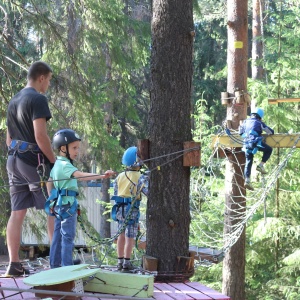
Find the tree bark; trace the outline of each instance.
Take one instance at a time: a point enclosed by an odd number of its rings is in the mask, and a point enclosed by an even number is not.
[[[235,225],[242,221],[245,211],[246,201],[243,193],[242,196],[240,192],[246,190],[238,188],[244,184],[242,180],[243,176],[240,164],[244,164],[245,160],[245,157],[243,152],[228,154],[228,160],[226,164],[226,182],[225,187],[226,191],[225,198],[226,203],[224,229],[224,236],[231,233]],[[225,239],[225,244],[229,247],[227,252],[223,261],[223,293],[229,296],[231,300],[241,300],[245,299],[245,287],[244,289],[245,281],[245,227],[238,240],[232,246],[230,243],[230,239]]]
[[[248,33],[247,28],[248,25],[247,16],[248,5],[247,0],[227,0],[228,14],[228,52],[227,56],[228,68],[228,75],[227,90],[229,95],[233,97],[236,91],[247,91],[247,70],[248,50],[247,37]],[[233,148],[231,153],[228,157],[228,161],[226,164],[226,175],[225,194],[226,208],[224,221],[224,236],[231,231],[234,225],[242,220],[246,205],[244,184],[242,170],[240,166],[245,164],[245,157],[243,152],[240,152],[241,149],[237,149],[236,154]],[[223,293],[230,296],[231,300],[245,300],[245,228],[236,243],[231,245],[229,240],[225,240],[225,244],[230,243],[223,262]],[[227,108],[227,123],[234,129],[238,129],[241,120],[246,119],[247,103],[237,103],[236,99],[233,99]],[[235,210],[239,208],[238,212]]]
[[[189,201],[189,185],[190,171],[189,167],[183,167],[183,161],[182,156],[176,159],[174,155],[155,160],[159,156],[183,150],[183,142],[191,139],[191,95],[192,73],[193,27],[192,0],[153,0],[152,31],[151,84],[149,122],[150,157],[154,160],[150,161],[150,169],[156,169],[151,172],[150,181],[151,187],[147,205],[147,245],[146,254],[158,259],[158,280],[168,281],[179,279],[181,271],[178,267],[177,256],[189,256],[189,226],[190,222]],[[160,171],[155,167],[161,166]]]
[[[100,208],[101,217],[100,222],[101,226],[100,227],[100,235],[101,237],[110,238],[111,236],[111,223],[107,221],[110,217],[110,214],[104,214],[104,213],[106,209],[101,203]],[[110,203],[110,195],[108,191],[109,191],[110,186],[110,182],[111,182],[110,178],[107,178],[102,180],[102,189],[101,187],[102,195],[102,201],[104,201],[106,203]]]

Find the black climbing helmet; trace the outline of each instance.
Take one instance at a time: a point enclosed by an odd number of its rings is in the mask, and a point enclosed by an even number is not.
[[[63,129],[58,131],[54,134],[52,144],[54,149],[60,149],[61,146],[70,144],[71,143],[75,141],[81,141],[80,137],[79,136],[74,130],[68,129]]]

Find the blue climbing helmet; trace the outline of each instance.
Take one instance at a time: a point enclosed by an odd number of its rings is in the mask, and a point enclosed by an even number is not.
[[[138,158],[137,151],[138,151],[137,147],[133,146],[131,147],[129,147],[124,153],[122,159],[122,164],[127,166],[128,167],[134,166],[136,165],[137,167],[137,163],[139,160],[139,156]]]
[[[256,108],[250,113],[252,114],[256,114],[261,120],[263,118],[264,114],[264,110],[260,108]]]

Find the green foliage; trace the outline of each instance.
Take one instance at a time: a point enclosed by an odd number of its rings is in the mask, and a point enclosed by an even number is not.
[[[299,151],[296,150],[281,173],[278,183],[278,189],[270,192],[266,200],[266,208],[260,207],[252,217],[247,227],[246,266],[246,294],[248,300],[267,299],[299,299],[299,216]],[[282,1],[266,3],[268,11],[264,11],[264,26],[263,30],[264,56],[261,62],[265,69],[265,77],[260,81],[248,78],[248,89],[254,102],[265,110],[264,122],[280,133],[299,133],[299,103],[281,103],[277,105],[268,105],[268,98],[299,98],[299,39],[296,33],[299,28],[297,17],[299,13],[299,6],[297,1],[293,2]],[[222,3],[215,3],[198,1],[201,13],[210,5],[211,12],[197,16],[195,47],[194,74],[194,92],[193,99],[206,98],[195,102],[195,137],[202,142],[201,159],[203,166],[211,152],[210,148],[209,133],[217,133],[216,127],[209,132],[209,128],[216,124],[221,124],[225,111],[215,99],[219,99],[220,92],[226,90],[226,30],[217,12]],[[199,209],[201,204],[201,213],[206,212],[210,227],[217,229],[218,219],[213,208],[210,214],[207,210],[212,208],[204,196],[206,189],[202,182],[204,189],[196,191],[192,190],[191,203]],[[202,267],[198,268],[193,279],[217,288],[221,281],[220,276],[222,264],[218,264],[206,269]],[[191,229],[191,243],[197,242],[195,237],[200,236],[205,241],[205,233],[209,234],[210,230],[207,225],[197,222],[201,216],[193,215]],[[289,149],[274,150],[266,168],[271,171],[285,156]],[[218,175],[220,191],[222,188],[222,171]],[[192,179],[197,181],[197,169],[192,172]],[[216,201],[216,197],[209,197],[212,204]],[[258,162],[262,156],[258,155],[254,159]],[[251,206],[252,202],[246,203]],[[209,175],[207,181],[209,185]]]
[[[26,70],[33,61],[43,60],[49,63],[53,70],[53,78],[47,95],[53,117],[49,123],[49,135],[51,136],[59,129],[68,127],[77,131],[82,136],[81,157],[77,164],[78,168],[87,172],[90,168],[90,160],[97,160],[98,172],[110,168],[119,169],[123,148],[136,143],[136,139],[146,135],[145,123],[148,109],[148,91],[147,78],[149,70],[148,65],[150,50],[150,30],[149,5],[148,1],[139,1],[125,5],[125,1],[113,0],[108,3],[91,0],[69,2],[63,1],[32,0],[26,1],[0,1],[0,23],[1,37],[0,52],[1,56],[0,65],[0,104],[1,128],[5,130],[6,109],[10,98],[26,84]],[[1,150],[3,161],[1,172],[6,173],[5,166],[6,147],[3,139]],[[1,192],[1,206],[5,207],[4,203],[10,203],[6,189]],[[1,229],[5,232],[6,219],[2,218]],[[125,129],[119,125],[124,121]],[[34,230],[39,229],[35,225]]]
[[[0,94],[0,128],[5,129],[5,118],[8,101],[26,82],[26,69],[31,62],[40,59],[47,61],[53,67],[54,73],[51,89],[48,94],[53,117],[50,130],[51,135],[61,127],[72,127],[80,133],[84,140],[80,165],[88,170],[91,157],[99,162],[99,167],[119,167],[123,148],[135,143],[137,137],[147,137],[146,125],[149,93],[150,10],[148,1],[134,1],[136,5],[125,5],[123,1],[115,0],[108,2],[93,0],[76,1],[72,3],[64,1],[2,1],[0,13],[0,29],[2,34],[0,48],[1,59]],[[223,0],[195,1],[195,27],[193,93],[192,97],[194,122],[193,131],[194,140],[201,142],[201,159],[203,167],[207,167],[205,176],[198,176],[199,169],[192,169],[192,181],[203,189],[191,189],[191,211],[192,217],[190,243],[197,244],[200,237],[203,241],[209,242],[203,232],[222,231],[223,219],[219,205],[223,202],[220,195],[224,187],[224,161],[214,160],[211,167],[207,163],[212,151],[210,135],[217,133],[227,112],[220,102],[220,93],[226,90],[227,67],[226,62],[227,35],[224,14],[226,4]],[[300,155],[298,149],[288,162],[279,179],[278,189],[269,193],[266,202],[266,220],[263,207],[256,211],[247,227],[246,270],[246,291],[248,300],[267,299],[299,299],[299,225],[300,221],[299,186],[299,169]],[[256,103],[266,111],[264,121],[278,133],[299,132],[299,103],[283,103],[276,106],[268,105],[268,98],[286,98],[299,97],[300,84],[299,77],[299,6],[297,1],[269,1],[264,12],[264,25],[263,32],[264,56],[261,62],[265,70],[265,78],[261,81],[248,79],[248,90]],[[198,267],[194,279],[221,291],[222,263],[209,267]],[[0,191],[1,207],[8,207],[9,199],[5,166],[6,146],[5,148],[4,129],[1,133],[1,163],[0,178],[3,186]],[[267,167],[271,171],[282,159],[288,150],[275,148]],[[217,179],[212,186],[216,193],[205,194],[211,184],[209,179],[212,173]],[[0,224],[3,234],[7,219],[2,218]],[[38,225],[32,224],[30,230],[38,230]],[[112,129],[107,131],[107,119]]]

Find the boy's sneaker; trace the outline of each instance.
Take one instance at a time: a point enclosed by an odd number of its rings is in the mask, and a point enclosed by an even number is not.
[[[117,266],[117,270],[121,271],[123,268],[123,263],[118,263]]]
[[[249,190],[252,190],[253,192],[254,189],[250,181],[251,180],[245,180],[245,182],[244,187]]]
[[[22,264],[19,262],[11,262],[8,267],[7,272],[6,270],[5,276],[20,276],[29,275],[30,273],[31,272],[27,269],[23,268]]]
[[[266,169],[265,171],[264,166],[260,165],[257,165],[256,170],[260,172],[262,174],[267,174]]]
[[[123,264],[122,268],[123,266],[122,272],[128,272],[133,270],[137,268],[131,264],[133,263],[129,262],[126,262],[128,263],[123,263]]]

